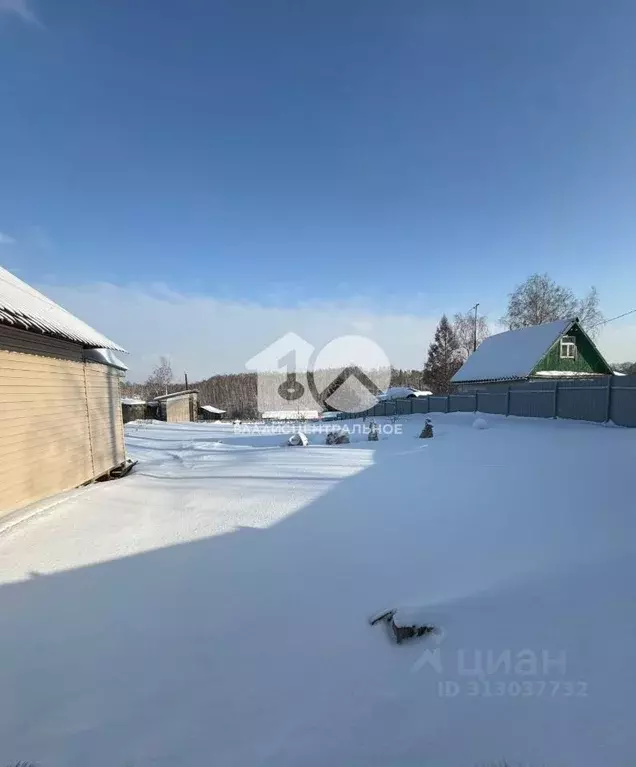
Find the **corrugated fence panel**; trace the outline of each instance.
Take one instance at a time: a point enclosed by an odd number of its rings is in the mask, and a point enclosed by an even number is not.
[[[369,415],[373,417],[378,417],[386,415],[386,410],[385,403],[379,402],[369,411]]]
[[[448,398],[445,396],[430,396],[426,399],[428,399],[430,407],[430,412],[447,412],[448,404]]]
[[[398,415],[404,415],[409,414],[413,412],[412,407],[413,399],[397,399],[396,402],[396,409]]]
[[[557,414],[559,418],[602,422],[607,421],[609,401],[609,389],[608,378],[592,380],[568,381],[560,381],[558,386],[557,401]]]
[[[427,396],[425,397],[418,397],[412,400],[413,408],[413,413],[429,413],[429,397]]]
[[[518,416],[552,418],[554,415],[554,388],[530,389],[524,389],[520,388],[510,388],[510,395],[509,414]]]
[[[487,392],[481,391],[477,393],[477,411],[486,413],[506,415],[507,411],[507,401],[508,395],[507,391]]]
[[[475,412],[476,398],[474,394],[457,394],[450,396],[449,410],[452,412]]]
[[[636,376],[619,376],[613,377],[610,406],[610,418],[615,424],[623,426],[636,427]]]

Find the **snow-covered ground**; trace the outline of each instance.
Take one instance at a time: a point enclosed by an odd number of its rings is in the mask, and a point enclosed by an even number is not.
[[[324,447],[324,435],[312,435],[310,447],[283,447],[285,435],[238,434],[230,424],[127,425],[128,450],[140,462],[131,476],[72,493],[65,502],[0,534],[0,765],[25,758],[45,767],[103,767],[201,765],[288,767],[419,765],[461,767],[506,759],[513,764],[570,767],[635,764],[636,734],[633,725],[636,547],[633,479],[636,455],[636,431],[571,422],[485,417],[488,429],[472,428],[472,414],[433,414],[434,440],[418,440],[424,417],[402,418],[403,435],[384,435],[375,443],[354,434],[350,445]],[[402,606],[436,622],[442,633],[396,646],[381,625],[369,627],[367,617],[382,609]]]

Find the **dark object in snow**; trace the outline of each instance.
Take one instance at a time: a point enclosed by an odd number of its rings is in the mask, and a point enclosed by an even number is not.
[[[309,440],[303,432],[298,432],[289,437],[288,443],[289,446],[306,446],[309,444]]]
[[[435,632],[435,627],[430,625],[424,625],[420,626],[416,625],[412,626],[397,626],[394,619],[391,624],[396,641],[398,645],[405,639],[415,638],[430,634]]]
[[[399,609],[392,609],[387,611],[382,611],[372,616],[369,620],[370,625],[375,625],[380,622],[384,622],[390,625],[391,630],[397,644],[400,644],[403,640],[428,635],[437,631],[436,627],[432,625],[424,623],[412,623],[410,619],[405,622],[400,619]]]
[[[370,430],[368,434],[368,441],[378,441],[379,437],[378,428],[375,422],[371,422],[370,426]]]
[[[373,626],[374,625],[383,620],[388,621],[392,619],[397,609],[392,609],[390,610],[385,610],[375,614],[369,618],[369,624]]]
[[[326,438],[326,444],[329,445],[347,444],[350,442],[348,434],[345,432],[343,433],[335,432],[336,431],[327,433]]]
[[[433,438],[433,426],[431,421],[427,418],[425,422],[425,425],[420,434],[420,438]]]
[[[113,468],[103,475],[96,479],[99,481],[103,481],[122,478],[128,475],[133,468],[138,462],[127,459],[123,463]]]

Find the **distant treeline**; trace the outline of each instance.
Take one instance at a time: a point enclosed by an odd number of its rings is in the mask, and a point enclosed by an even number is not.
[[[257,374],[250,372],[232,374],[221,374],[199,381],[188,381],[188,389],[198,389],[200,404],[213,406],[225,410],[228,418],[250,419],[258,417],[259,413],[257,402]],[[150,382],[141,384],[126,382],[122,386],[122,396],[148,400],[165,393],[166,387]],[[424,384],[421,370],[413,370],[391,369],[391,386],[413,386],[420,389]],[[286,377],[279,374],[268,374],[269,379],[267,389],[275,394],[280,386],[285,382]],[[168,393],[179,391],[185,388],[185,381],[167,384]],[[273,397],[271,403],[267,402],[261,410],[281,410],[280,403]],[[325,402],[332,394],[328,386],[320,402],[321,409],[329,409]],[[308,403],[303,409],[313,409],[316,405]],[[355,400],[351,399],[349,406],[355,411]],[[316,379],[325,375],[325,371],[316,374]],[[344,370],[344,376],[353,371]]]

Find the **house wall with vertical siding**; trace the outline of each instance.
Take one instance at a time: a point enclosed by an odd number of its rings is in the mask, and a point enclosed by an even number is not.
[[[541,371],[585,372],[592,374],[607,374],[608,372],[593,346],[577,328],[573,328],[573,330],[565,335],[575,337],[577,351],[575,359],[567,358],[561,358],[560,353],[561,338],[556,342],[538,364],[534,372]]]
[[[195,393],[191,392],[180,396],[176,396],[165,399],[161,403],[162,415],[165,414],[164,420],[168,422],[187,422],[197,420],[198,412],[198,397]]]
[[[169,399],[165,401],[166,413],[166,422],[185,422],[190,421],[190,399],[189,395],[185,395],[182,397],[177,397]]]
[[[39,500],[72,488],[94,479],[125,460],[118,376],[114,369],[108,366],[83,361],[81,345],[55,339],[42,335],[0,325],[0,516]]]

